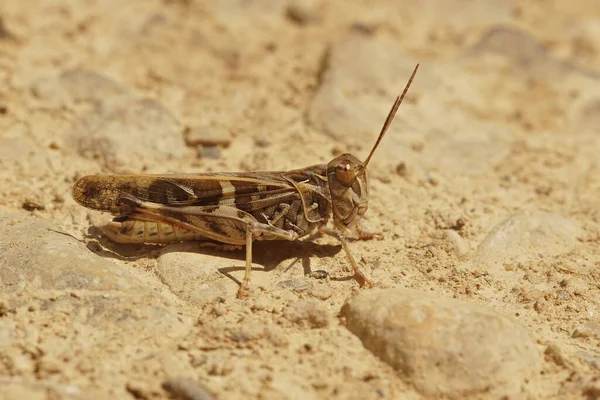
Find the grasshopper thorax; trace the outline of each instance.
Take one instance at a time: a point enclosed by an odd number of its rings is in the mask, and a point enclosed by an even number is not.
[[[331,196],[334,225],[343,231],[355,225],[365,213],[368,207],[368,190],[366,169],[363,163],[357,158],[350,154],[343,154],[329,162],[327,166],[327,178]]]

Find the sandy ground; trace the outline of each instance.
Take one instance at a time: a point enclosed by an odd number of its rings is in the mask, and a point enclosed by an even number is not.
[[[502,398],[600,398],[599,244],[600,148],[600,10],[596,0],[564,1],[427,0],[418,2],[374,1],[163,0],[159,1],[1,1],[0,7],[0,397],[9,399],[104,398],[287,399]],[[370,204],[363,226],[381,235],[370,241],[352,241],[351,248],[377,287],[362,290],[352,278],[342,248],[331,237],[293,243],[259,243],[255,248],[252,297],[238,301],[236,281],[243,276],[244,251],[222,252],[184,243],[160,247],[112,244],[96,228],[110,217],[76,205],[69,192],[76,179],[86,174],[283,170],[323,163],[346,151],[364,159],[393,101],[418,61],[422,65],[404,105],[369,168]],[[305,274],[326,269],[330,278],[320,281]]]

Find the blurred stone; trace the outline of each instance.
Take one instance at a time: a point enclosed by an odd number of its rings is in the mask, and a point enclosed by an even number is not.
[[[579,357],[591,366],[596,368],[600,368],[600,354],[592,353],[584,351],[578,351],[574,354]]]
[[[297,292],[302,292],[307,290],[311,287],[310,283],[305,280],[295,279],[289,279],[291,280],[286,280],[278,282],[278,286],[285,287],[286,287]]]
[[[287,5],[286,12],[286,17],[291,21],[301,26],[310,24],[314,24],[320,22],[321,18],[317,11],[316,6],[313,1],[309,0],[293,0]]]
[[[577,223],[555,214],[534,210],[528,210],[509,217],[493,229],[479,245],[475,255],[471,262],[473,266],[501,272],[507,264],[530,263],[534,256],[541,254],[547,257],[553,257],[570,251],[577,245],[577,237],[580,233],[580,229]]]
[[[326,300],[330,298],[333,294],[333,290],[329,285],[325,284],[316,284],[311,287],[309,291],[309,295],[317,299],[322,300]]]
[[[502,26],[496,26],[487,31],[480,39],[479,41],[468,50],[467,55],[471,56],[480,55],[485,53],[498,54],[511,59],[519,66],[530,66],[534,63],[538,62],[546,57],[546,53],[544,49],[533,37],[522,31]]]
[[[385,118],[386,108],[389,109],[395,96],[390,90],[399,79],[407,79],[414,65],[409,59],[390,43],[357,36],[353,36],[332,45],[327,54],[326,68],[323,73],[321,83],[314,97],[309,110],[309,121],[317,128],[332,137],[347,143],[349,138],[355,138],[364,141],[365,134],[372,134],[380,128]],[[388,94],[387,102],[382,94]]]
[[[0,40],[11,38],[12,36],[11,34],[7,28],[3,18],[1,16],[0,18]]]
[[[130,96],[129,91],[124,87],[115,81],[95,71],[78,68],[64,71],[60,76],[59,81],[62,86],[69,94],[74,101],[87,101],[99,103],[109,101],[113,101],[117,98]]]
[[[162,384],[163,388],[172,395],[179,398],[193,400],[212,400],[216,398],[207,390],[193,379],[184,377],[169,377]]]

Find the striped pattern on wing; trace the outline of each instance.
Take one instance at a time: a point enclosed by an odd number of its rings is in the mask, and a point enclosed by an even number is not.
[[[73,197],[80,204],[86,207],[102,211],[119,212],[117,199],[123,194],[129,194],[140,200],[175,207],[225,205],[234,206],[244,211],[256,210],[297,197],[296,188],[281,176],[285,172],[266,172],[254,173],[242,173],[188,174],[158,175],[108,175],[86,176],[77,181],[73,188]]]

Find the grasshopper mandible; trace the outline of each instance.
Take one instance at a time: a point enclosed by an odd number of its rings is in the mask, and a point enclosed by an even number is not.
[[[401,95],[397,97],[369,154],[364,163],[351,154],[344,154],[335,158],[327,164],[319,164],[295,170],[222,173],[154,175],[102,175],[86,176],[78,180],[73,187],[73,198],[80,204],[91,209],[111,212],[117,216],[103,227],[103,232],[113,241],[123,243],[144,243],[161,244],[189,240],[214,241],[225,244],[246,245],[246,261],[244,277],[237,294],[239,298],[246,295],[250,284],[253,240],[296,240],[317,230],[339,240],[354,271],[355,277],[361,286],[373,287],[373,283],[364,275],[351,253],[345,236],[350,228],[354,228],[368,207],[367,165],[389,127],[413,80],[418,68],[417,63]],[[326,226],[332,217],[333,227]]]

